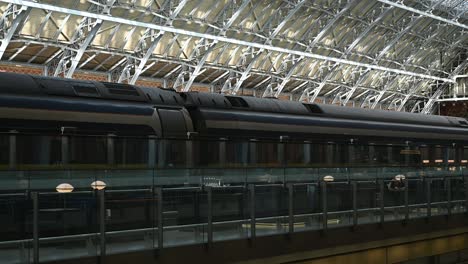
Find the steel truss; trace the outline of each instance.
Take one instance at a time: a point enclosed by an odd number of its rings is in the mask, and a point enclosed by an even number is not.
[[[448,5],[446,0],[401,1],[385,0],[372,1],[342,0],[326,5],[306,0],[270,1],[266,2],[245,0],[213,1],[212,5],[205,5],[206,1],[159,1],[153,0],[141,1],[141,6],[135,1],[101,0],[87,0],[85,12],[82,1],[70,1],[74,4],[49,5],[46,1],[0,0],[1,13],[0,22],[0,58],[14,62],[32,46],[42,45],[41,49],[27,60],[30,64],[49,54],[41,63],[47,66],[46,74],[71,78],[78,69],[110,72],[109,79],[114,81],[135,84],[142,76],[162,78],[165,86],[188,92],[196,82],[211,84],[212,90],[236,95],[242,87],[252,88],[257,96],[280,97],[287,94],[291,99],[312,102],[319,98],[327,103],[394,110],[430,113],[436,101],[452,83],[455,75],[466,72],[467,65],[466,58],[457,57],[460,52],[467,50],[467,6],[461,1]],[[23,26],[28,21],[32,10],[44,12],[34,32],[27,32]],[[63,40],[67,26],[78,17],[79,23],[69,37]],[[52,37],[44,37],[51,22],[56,28]],[[127,43],[132,42],[136,35],[138,39],[129,50]],[[120,38],[124,40],[119,46],[112,44]],[[50,55],[51,47],[56,50]]]

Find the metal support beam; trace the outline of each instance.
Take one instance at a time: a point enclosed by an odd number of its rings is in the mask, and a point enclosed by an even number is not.
[[[464,29],[468,29],[468,25],[466,25],[455,20],[447,19],[433,14],[433,13],[426,11],[424,11],[405,5],[400,1],[397,2],[389,0],[376,0],[378,1],[388,5],[394,6],[400,9],[402,9],[408,11],[427,17],[437,20],[441,21],[448,24],[463,28]]]
[[[22,27],[22,24],[28,16],[31,10],[31,7],[22,6],[18,6],[13,4],[9,4],[7,8],[3,13],[2,17],[0,19],[0,39],[1,43],[0,48],[0,58],[1,60],[10,42],[14,35],[17,31],[19,27]]]

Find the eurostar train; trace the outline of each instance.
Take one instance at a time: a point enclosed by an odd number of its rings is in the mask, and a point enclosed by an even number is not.
[[[179,93],[173,90],[140,87],[133,85],[91,81],[85,81],[8,73],[0,73],[0,168],[71,167],[120,167],[153,168],[182,167],[186,168],[207,167],[319,167],[452,165],[459,165],[468,161],[468,152],[465,148],[468,137],[468,122],[464,118],[362,109],[240,96],[195,92]]]

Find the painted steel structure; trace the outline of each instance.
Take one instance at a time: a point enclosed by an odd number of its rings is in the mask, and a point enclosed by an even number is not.
[[[5,62],[44,66],[43,74],[72,78],[79,71],[106,73],[109,80],[133,84],[143,77],[159,79],[166,86],[182,91],[189,91],[194,83],[209,86],[211,91],[231,94],[252,93],[257,96],[276,97],[312,102],[319,100],[326,103],[413,112],[430,113],[435,103],[455,81],[455,76],[467,73],[468,59],[468,3],[464,0],[351,0],[321,1],[299,0],[269,1],[235,0],[210,1],[164,0],[74,0],[68,1],[46,0],[0,0],[0,58]]]

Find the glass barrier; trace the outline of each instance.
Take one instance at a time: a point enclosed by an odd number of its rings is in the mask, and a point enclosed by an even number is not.
[[[164,227],[163,237],[164,247],[191,244],[203,243],[207,241],[206,229],[208,206],[207,192],[201,192],[200,189],[188,188],[180,187],[182,188],[172,188],[164,189],[162,196],[163,197],[162,218],[162,223]]]
[[[355,182],[357,190],[356,192],[357,222],[359,224],[366,224],[379,222],[381,212],[380,209],[380,204],[382,197],[379,186],[375,180],[373,181],[359,181]]]
[[[343,226],[348,226],[353,224],[353,194],[352,185],[347,182],[331,182],[326,184],[326,189],[327,223],[327,227],[331,228]]]
[[[288,193],[286,188],[282,184],[276,185],[259,185],[255,187],[255,202],[256,232],[257,236],[261,236],[284,233],[288,232],[288,220],[286,216],[288,215]]]
[[[109,169],[1,171],[0,176],[0,259],[6,263],[30,263],[37,255],[35,250],[38,246],[39,261],[56,261],[73,258],[88,257],[157,248],[213,242],[287,233],[373,223],[384,221],[400,221],[415,218],[462,213],[466,212],[466,167],[412,167],[286,168],[243,167],[230,169],[206,168]],[[34,215],[36,211],[37,217],[38,245],[34,243]],[[37,208],[34,207],[33,193],[37,193]],[[161,188],[162,197],[158,192]]]
[[[318,183],[305,183],[301,184],[293,185],[294,194],[293,197],[294,200],[293,205],[293,217],[294,231],[298,232],[302,231],[311,230],[316,230],[321,228],[322,224],[322,202],[320,190]]]
[[[213,241],[217,241],[248,238],[249,232],[249,225],[248,227],[249,220],[250,206],[249,204],[248,193],[244,187],[237,188],[235,187],[216,187],[212,189],[212,207],[211,209],[213,225]]]

